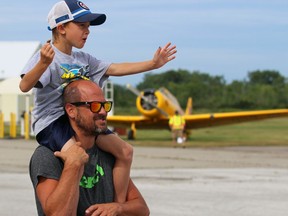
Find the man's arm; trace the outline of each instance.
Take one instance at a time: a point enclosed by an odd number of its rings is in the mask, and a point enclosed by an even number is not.
[[[131,215],[146,216],[150,214],[149,208],[148,207],[143,197],[133,182],[130,179],[129,185],[127,197],[127,203],[126,201],[123,205],[122,203],[122,213],[119,215]]]
[[[40,202],[45,215],[76,215],[79,197],[79,182],[84,170],[84,165],[88,160],[88,156],[83,148],[80,148],[78,144],[70,147],[67,151],[63,152],[55,152],[56,156],[61,158],[64,162],[64,167],[61,176],[59,180],[49,179],[42,177],[39,178],[39,182],[36,188],[36,192]]]
[[[124,204],[119,203],[115,203],[97,204],[90,206],[86,211],[86,216],[92,216],[97,215],[106,216],[110,215],[129,216],[148,216],[150,213],[149,209],[144,199],[139,191],[130,178],[128,189],[127,200]]]

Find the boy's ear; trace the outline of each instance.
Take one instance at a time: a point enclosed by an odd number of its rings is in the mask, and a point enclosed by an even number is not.
[[[56,27],[59,33],[61,34],[65,34],[65,29],[64,24],[61,24]]]
[[[66,103],[65,106],[65,110],[67,114],[69,117],[69,118],[73,118],[71,119],[75,118],[76,114],[76,107],[73,105],[69,103]]]

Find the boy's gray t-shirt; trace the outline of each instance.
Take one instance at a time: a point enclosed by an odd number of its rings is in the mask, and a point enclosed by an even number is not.
[[[34,108],[32,112],[32,127],[36,135],[54,121],[64,114],[63,104],[62,100],[63,84],[74,78],[81,79],[88,77],[102,88],[105,81],[109,78],[105,74],[111,63],[99,60],[87,53],[79,51],[72,51],[72,55],[68,55],[60,51],[52,44],[55,54],[53,61],[47,69],[41,76],[34,89]],[[40,51],[38,51],[30,60],[21,73],[21,77],[25,75],[29,71],[37,64],[40,58]]]
[[[94,204],[104,203],[108,203],[113,202],[114,195],[113,174],[113,170],[115,159],[112,155],[101,150],[95,146],[87,151],[89,156],[89,160],[85,166],[83,175],[81,180],[79,184],[80,191],[80,196],[78,204],[77,212],[77,216],[85,215],[85,210],[89,207]],[[41,205],[36,193],[36,188],[40,177],[58,180],[60,179],[64,165],[61,159],[55,157],[53,151],[44,146],[39,146],[35,151],[32,156],[30,162],[30,167],[29,171],[31,180],[34,188],[35,194],[36,203],[38,215],[44,215]]]

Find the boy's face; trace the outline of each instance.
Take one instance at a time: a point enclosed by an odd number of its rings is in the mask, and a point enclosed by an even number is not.
[[[89,22],[80,23],[76,22],[70,22],[64,25],[63,26],[63,32],[65,35],[66,40],[70,45],[79,49],[84,47],[85,44],[87,39],[90,32],[89,30],[90,24]]]

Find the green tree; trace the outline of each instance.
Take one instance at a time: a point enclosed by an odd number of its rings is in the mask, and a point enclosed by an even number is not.
[[[261,70],[255,70],[257,71],[248,72],[249,83],[252,84],[258,84],[269,85],[277,87],[283,87],[283,86],[285,83],[285,77],[283,77],[278,71],[268,70],[259,71]]]
[[[264,109],[287,108],[288,104],[288,88],[287,79],[278,72],[273,70],[253,71],[248,73],[248,79],[243,81],[233,80],[230,84],[226,84],[224,77],[220,76],[211,76],[210,74],[197,71],[191,72],[187,70],[180,69],[178,70],[171,70],[161,73],[149,73],[145,74],[143,81],[136,86],[139,90],[151,89],[152,88],[156,90],[161,87],[167,88],[178,100],[182,108],[185,108],[188,97],[193,97],[193,106],[195,110],[204,109],[212,112],[233,109]],[[135,112],[135,104],[136,96],[132,93],[126,87],[118,85],[114,85],[114,95],[116,107],[115,112],[127,113],[127,108],[131,108],[131,112]]]
[[[248,83],[251,89],[254,89],[252,93],[250,89],[250,95],[254,95],[255,107],[266,108],[282,108],[287,107],[288,100],[287,93],[287,79],[281,75],[278,71],[268,70],[262,70],[264,71],[256,70],[258,71],[249,72],[248,75],[249,80]]]
[[[250,100],[249,99],[247,92],[247,83],[244,81],[239,81],[235,80],[230,84],[226,86],[225,103],[223,103],[223,107],[226,107],[238,109],[248,109],[252,107],[253,107],[253,102]]]
[[[131,113],[131,110],[127,110],[127,108],[132,107],[134,107],[135,108],[136,104],[136,96],[129,90],[124,86],[118,85],[119,84],[114,84],[114,100],[115,114],[125,114],[125,112],[127,112]],[[133,109],[135,110],[137,109]]]

